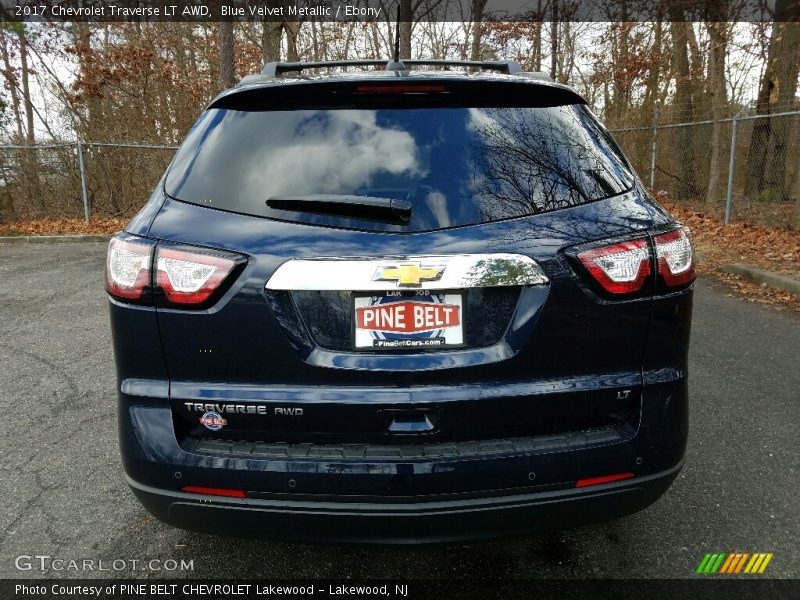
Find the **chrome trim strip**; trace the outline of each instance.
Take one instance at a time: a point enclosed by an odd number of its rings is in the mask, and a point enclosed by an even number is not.
[[[519,254],[496,253],[489,254],[432,255],[373,258],[334,258],[292,259],[279,266],[266,285],[266,289],[275,290],[344,291],[385,291],[397,289],[463,289],[484,287],[545,285],[550,281],[539,265],[530,257]]]

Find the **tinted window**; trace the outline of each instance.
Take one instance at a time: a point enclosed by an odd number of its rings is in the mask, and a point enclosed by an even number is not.
[[[582,104],[541,108],[462,108],[301,110],[256,112],[217,108],[204,112],[176,156],[166,180],[166,193],[177,199],[234,212],[294,220],[371,229],[425,231],[539,213],[575,205],[621,193],[632,186],[633,177],[616,144]],[[269,197],[314,194],[360,195],[409,200],[413,207],[409,224],[397,225],[336,216],[283,211],[266,206]]]

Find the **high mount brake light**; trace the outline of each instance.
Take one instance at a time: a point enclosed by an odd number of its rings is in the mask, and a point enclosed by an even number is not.
[[[230,259],[212,255],[190,252],[171,248],[159,247],[156,260],[156,283],[162,289],[167,300],[171,303],[183,305],[201,304],[207,300],[219,287],[236,266],[236,262]]]
[[[617,243],[599,248],[590,249],[579,253],[577,257],[592,276],[602,287],[607,292],[613,294],[630,294],[641,290],[651,271],[651,256],[648,241],[643,239]]]
[[[446,91],[444,85],[432,84],[397,84],[377,85],[372,84],[368,85],[360,85],[356,87],[356,93],[387,94],[412,94],[441,93]]]
[[[112,238],[109,244],[106,266],[106,291],[113,296],[129,300],[140,300],[150,283],[150,270],[152,246],[128,241],[117,238]]]
[[[655,236],[654,240],[659,274],[664,283],[669,287],[675,287],[690,284],[696,277],[693,247],[689,233],[685,227],[676,230]]]

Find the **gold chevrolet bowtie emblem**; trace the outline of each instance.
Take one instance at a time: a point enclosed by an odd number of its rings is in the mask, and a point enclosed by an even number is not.
[[[403,286],[410,287],[419,286],[423,282],[436,281],[440,279],[445,269],[445,266],[439,265],[423,265],[418,262],[405,262],[394,265],[378,267],[373,277],[373,281],[390,281],[397,282],[398,286]]]

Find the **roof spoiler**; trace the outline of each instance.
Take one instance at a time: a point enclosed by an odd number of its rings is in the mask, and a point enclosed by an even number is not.
[[[497,71],[505,74],[514,75],[523,73],[520,63],[513,61],[479,61],[457,60],[442,60],[434,59],[389,61],[376,59],[362,59],[357,60],[322,61],[302,62],[274,62],[266,63],[261,74],[268,77],[280,77],[283,73],[296,72],[301,72],[308,69],[342,67],[383,67],[383,70],[400,71],[408,71],[409,67],[422,66],[436,66],[447,70],[452,67],[463,67]]]

